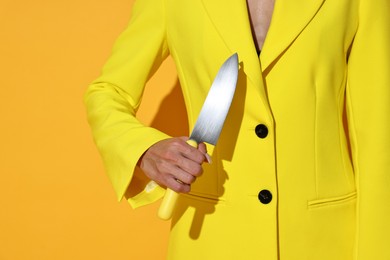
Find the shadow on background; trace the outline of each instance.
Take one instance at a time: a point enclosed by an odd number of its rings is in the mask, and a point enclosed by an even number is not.
[[[171,92],[163,99],[159,108],[150,126],[158,129],[163,132],[175,137],[180,136],[189,136],[189,130],[188,125],[187,112],[185,106],[184,100],[179,81],[178,82],[178,78]]]

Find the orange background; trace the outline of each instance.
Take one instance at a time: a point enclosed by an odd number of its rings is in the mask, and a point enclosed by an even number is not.
[[[132,211],[126,200],[118,203],[110,183],[104,172],[100,158],[94,145],[86,119],[82,98],[88,84],[99,75],[100,70],[110,53],[114,41],[127,24],[133,0],[106,1],[101,0],[33,1],[1,0],[0,5],[0,216],[0,260],[39,259],[165,259],[168,240],[169,222],[164,222],[155,217],[159,203]],[[168,59],[147,86],[144,101],[137,116],[144,122],[160,128],[173,135],[187,135],[185,112],[172,60]],[[181,122],[173,127],[174,122]]]

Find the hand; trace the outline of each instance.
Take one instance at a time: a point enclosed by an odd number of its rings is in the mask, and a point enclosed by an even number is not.
[[[159,184],[167,187],[177,192],[186,193],[190,192],[190,185],[203,173],[202,163],[209,160],[206,149],[206,145],[203,143],[198,144],[198,148],[195,148],[186,143],[187,137],[177,137],[160,141],[150,147],[144,154],[140,160],[140,167],[148,178],[152,179]]]

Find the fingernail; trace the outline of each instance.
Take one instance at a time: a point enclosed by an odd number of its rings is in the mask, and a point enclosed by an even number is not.
[[[205,153],[205,156],[208,163],[211,164],[212,162],[211,156],[207,153]]]

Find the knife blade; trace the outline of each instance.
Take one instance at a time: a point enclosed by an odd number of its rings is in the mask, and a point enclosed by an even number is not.
[[[216,145],[221,132],[233,98],[236,87],[238,75],[238,56],[236,52],[224,62],[220,68],[212,84],[197,120],[187,143],[194,147],[197,147],[198,143],[205,142],[214,145]],[[166,220],[171,218],[179,194],[168,188],[159,209],[158,214],[159,218]]]

